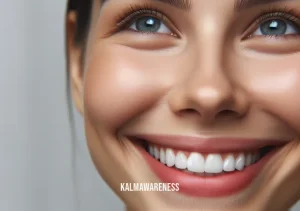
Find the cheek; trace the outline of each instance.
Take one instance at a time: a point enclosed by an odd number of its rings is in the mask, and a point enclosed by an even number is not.
[[[136,116],[145,111],[155,104],[166,92],[173,82],[172,77],[167,77],[169,71],[174,61],[168,57],[163,59],[156,55],[137,51],[126,47],[109,45],[111,46],[103,46],[93,52],[90,61],[85,77],[84,101],[85,105],[85,111],[87,115],[103,125],[104,124],[109,127],[115,129]],[[162,59],[164,67],[160,66]]]
[[[286,56],[279,59],[267,59],[255,60],[248,59],[243,61],[243,65],[239,68],[241,71],[238,75],[242,85],[248,93],[252,101],[266,111],[271,113],[285,122],[300,134],[300,68],[299,55],[295,56]]]

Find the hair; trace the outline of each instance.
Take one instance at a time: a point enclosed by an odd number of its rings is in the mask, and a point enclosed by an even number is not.
[[[69,12],[74,11],[77,17],[76,20],[76,26],[74,38],[73,43],[76,47],[80,47],[83,52],[86,44],[86,40],[90,26],[92,6],[93,0],[68,0],[66,15],[68,15]],[[73,104],[70,87],[70,83],[69,60],[70,58],[68,54],[67,45],[68,41],[66,39],[66,60],[67,58],[66,67],[66,92],[69,122],[71,131],[72,152],[71,153],[71,167],[73,174],[72,180],[75,196],[75,202],[76,206],[75,209],[78,210],[80,209],[80,200],[78,195],[77,186],[78,188],[77,182],[78,183],[76,175],[76,141],[77,139],[75,125],[75,121],[73,111]]]
[[[75,11],[77,14],[77,19],[75,35],[74,41],[76,46],[81,46],[81,47],[85,45],[85,38],[87,37],[90,25],[91,17],[91,12],[92,8],[93,0],[69,0],[67,8],[67,14],[71,11]]]

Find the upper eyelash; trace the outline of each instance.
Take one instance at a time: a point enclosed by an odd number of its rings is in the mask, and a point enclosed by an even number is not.
[[[151,15],[162,20],[163,21],[166,19],[166,15],[161,11],[157,8],[153,6],[148,4],[143,4],[145,5],[130,5],[126,12],[121,15],[117,18],[117,28],[123,28],[128,26],[132,20],[141,15],[143,15],[148,14],[146,15]]]
[[[280,8],[272,7],[267,10],[262,11],[258,16],[255,21],[256,24],[260,24],[261,22],[271,18],[281,17],[293,22],[299,22],[299,26],[300,24],[300,13],[294,10],[295,9],[290,9],[287,7]]]

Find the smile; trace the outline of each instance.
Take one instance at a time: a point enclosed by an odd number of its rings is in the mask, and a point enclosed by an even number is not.
[[[169,183],[179,183],[181,192],[187,195],[199,197],[219,197],[226,196],[237,193],[248,187],[251,183],[259,174],[270,158],[287,142],[282,140],[260,140],[248,139],[228,138],[206,139],[194,137],[150,135],[129,136],[135,144],[149,165],[151,169],[162,182]]]
[[[148,151],[155,159],[159,160],[162,164],[166,164],[168,167],[172,167],[176,168],[180,170],[186,170],[186,172],[193,173],[202,176],[206,175],[208,176],[212,176],[234,171],[242,171],[244,168],[253,164],[260,160],[261,155],[260,151],[247,152],[243,152],[235,153],[236,152],[228,153],[210,153],[210,154],[195,152],[189,152],[176,150],[157,146],[153,146],[149,145]],[[267,148],[264,150],[268,150]]]

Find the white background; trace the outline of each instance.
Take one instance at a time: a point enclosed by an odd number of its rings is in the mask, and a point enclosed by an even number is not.
[[[0,132],[1,136],[0,145],[0,211],[84,211],[119,211],[124,210],[124,206],[99,177],[94,168],[88,155],[84,139],[82,120],[80,116],[76,114],[78,137],[77,143],[71,142],[70,129],[68,122],[65,87],[64,31],[65,0],[11,0],[7,1],[1,0],[0,15],[1,36],[0,45],[1,49],[0,54],[1,67],[0,88]],[[72,151],[74,147],[76,164],[75,174],[73,174],[72,164]],[[74,186],[73,175],[77,181]],[[300,207],[293,210],[300,211]],[[80,199],[78,204],[76,198]]]

